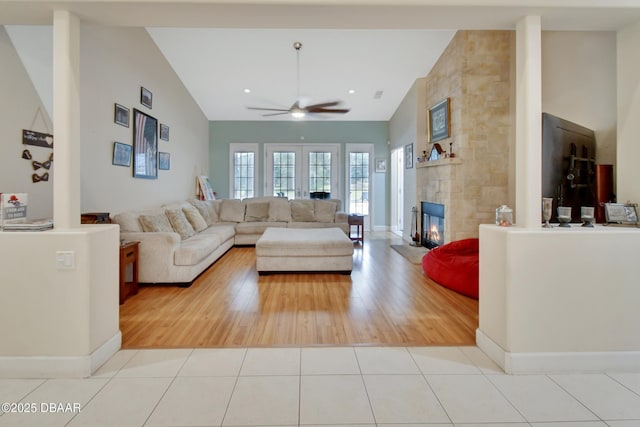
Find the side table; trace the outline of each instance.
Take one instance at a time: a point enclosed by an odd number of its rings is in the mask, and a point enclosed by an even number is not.
[[[354,241],[358,241],[362,244],[364,241],[364,215],[348,215],[349,233],[349,238]],[[352,226],[356,226],[356,231],[354,236],[352,238],[351,230],[352,232]]]
[[[120,248],[120,271],[119,294],[119,303],[123,304],[128,297],[138,293],[138,257],[139,241],[126,241],[121,243]],[[130,264],[132,272],[130,281],[127,281],[127,268]]]

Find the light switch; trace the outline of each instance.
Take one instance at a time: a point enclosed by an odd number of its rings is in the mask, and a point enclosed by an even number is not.
[[[61,270],[70,270],[75,268],[75,251],[56,251],[56,269]]]

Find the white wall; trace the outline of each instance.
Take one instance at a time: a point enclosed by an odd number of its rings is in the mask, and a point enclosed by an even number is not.
[[[81,35],[82,135],[82,211],[104,211],[114,213],[133,208],[145,208],[194,196],[196,174],[208,174],[208,121],[144,29],[122,27],[114,28],[83,25]],[[114,140],[132,145],[134,107],[148,114],[170,127],[170,142],[158,140],[158,151],[171,153],[171,171],[158,171],[158,180],[136,179],[132,177],[132,167],[112,166],[112,149]],[[114,123],[114,102],[130,108],[131,126],[127,128]],[[140,89],[141,85],[153,92],[153,109],[148,109],[140,104]]]
[[[23,150],[28,149],[35,160],[42,162],[48,159],[53,150],[46,148],[22,144],[22,129],[33,130],[45,133],[52,133],[53,127],[51,121],[4,28],[0,26],[0,95],[1,100],[0,105],[0,192],[28,192],[28,217],[33,218],[51,217],[53,205],[52,191],[53,169],[49,170],[49,181],[32,183],[32,174],[37,172],[40,176],[46,171],[41,168],[35,172],[30,161],[21,158]]]
[[[543,111],[579,124],[595,131],[597,143],[596,152],[596,161],[600,164],[616,164],[616,32],[565,32],[549,31],[542,33],[542,107]]]
[[[617,39],[617,107],[618,113],[617,130],[618,134],[617,157],[617,193],[618,201],[625,202],[629,200],[637,203],[640,202],[640,141],[640,48],[640,23],[636,23],[618,32]]]
[[[416,198],[416,171],[415,158],[418,154],[418,147],[424,146],[424,144],[419,144],[418,135],[419,96],[426,93],[424,86],[426,79],[422,78],[416,80],[406,95],[389,122],[390,143],[390,151],[397,148],[404,148],[408,144],[413,144],[414,153],[413,158],[414,166],[410,169],[404,169],[404,204],[403,208],[404,212],[403,225],[404,223],[403,238],[406,240],[411,240],[411,236],[412,214],[411,210],[414,206],[420,209],[419,202]],[[424,121],[426,127],[426,114]],[[421,220],[417,217],[417,221]]]

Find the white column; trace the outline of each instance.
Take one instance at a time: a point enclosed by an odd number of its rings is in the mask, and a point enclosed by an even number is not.
[[[56,10],[53,17],[53,99],[54,145],[54,159],[55,173],[53,189],[54,208],[53,213],[55,227],[63,229],[77,227],[80,223],[80,78],[79,74],[80,38],[80,22],[78,17],[65,10]]]
[[[541,118],[542,111],[541,102],[541,21],[539,16],[527,16],[518,21],[516,28],[516,184],[516,222],[519,227],[531,228],[541,226],[541,147],[542,143]]]

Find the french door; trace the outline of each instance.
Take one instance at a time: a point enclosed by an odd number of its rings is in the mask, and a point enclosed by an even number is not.
[[[265,194],[284,197],[291,199],[326,198],[338,198],[339,181],[338,164],[339,148],[338,144],[310,145],[286,144],[288,145],[265,144],[266,167]]]

